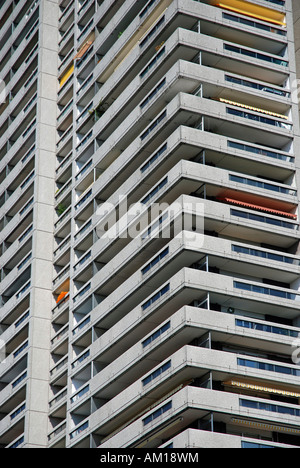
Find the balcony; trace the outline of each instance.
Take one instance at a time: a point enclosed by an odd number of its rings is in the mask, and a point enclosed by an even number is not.
[[[241,335],[245,346],[256,343],[256,350],[268,348],[269,352],[279,352],[289,354],[289,347],[292,339],[298,335],[299,329],[295,328],[279,327],[265,321],[257,321],[254,327],[250,326],[253,322],[231,314],[222,314],[222,325],[220,325],[221,312],[186,306],[170,317],[169,321],[164,323],[155,329],[149,334],[144,335],[132,327],[130,334],[128,329],[121,331],[121,324],[117,324],[113,329],[101,336],[101,350],[94,355],[95,362],[99,362],[99,371],[89,383],[89,393],[84,385],[80,391],[71,403],[78,406],[93,395],[103,399],[111,399],[124,389],[141,377],[147,375],[142,381],[144,387],[158,377],[159,373],[150,371],[155,365],[182,347],[210,330],[212,340],[223,340],[229,345],[239,344]],[[90,353],[99,348],[99,343],[95,342],[80,358],[80,364],[88,365]],[[123,339],[112,342],[110,337],[118,329],[123,335]],[[170,366],[168,360],[168,367],[159,368],[163,374]],[[137,339],[146,337],[141,344]],[[144,322],[144,334],[147,327]],[[114,384],[118,380],[117,390]],[[129,348],[130,341],[134,345]],[[120,346],[124,352],[120,354]],[[247,333],[243,334],[246,327]],[[130,356],[136,356],[132,360]],[[75,370],[79,372],[77,365]],[[148,324],[148,329],[152,325]]]
[[[63,422],[57,425],[56,427],[48,436],[49,447],[65,448],[66,427],[66,422],[63,421]]]
[[[231,419],[225,408],[225,404],[221,405],[222,410],[218,413],[214,409],[210,412],[211,403],[209,397],[209,390],[187,386],[171,398],[166,398],[155,408],[150,409],[118,434],[112,434],[107,438],[105,438],[99,447],[108,449],[116,444],[120,445],[125,438],[124,445],[139,448],[146,448],[150,446],[149,441],[155,439],[155,446],[162,444],[167,445],[166,439],[169,445],[174,439],[179,438],[188,431],[193,431],[195,444],[196,447],[213,447],[214,434],[222,439],[222,446],[267,448],[284,447],[292,447],[286,441],[279,444],[271,436],[267,442],[259,440],[260,434],[259,430],[264,432],[266,438],[270,431],[279,431],[273,436],[281,440],[281,434],[286,433],[292,435],[298,434],[296,427],[296,418],[288,417],[284,420],[277,415],[273,421],[271,415],[267,415],[268,422],[264,424],[262,412],[249,410],[248,416],[245,409],[241,407],[241,416],[238,417],[240,402],[237,395],[225,394],[219,391],[213,391],[214,397],[218,402],[218,408],[220,408],[219,403],[224,399],[231,402],[233,415]],[[248,440],[243,433],[246,427],[252,428],[252,444],[250,436]],[[179,399],[184,398],[187,404],[183,412]],[[220,422],[226,427],[226,434],[220,434],[221,427]],[[291,438],[298,445],[297,438]],[[229,434],[235,434],[235,436],[229,438]],[[184,417],[178,417],[183,413]],[[196,430],[194,424],[198,425]],[[135,438],[134,434],[139,434]]]
[[[226,379],[226,375],[239,375],[236,355],[230,353],[191,346],[182,348],[171,356],[172,365],[170,369],[159,377],[153,380],[153,382],[143,388],[141,381],[137,381],[90,416],[89,421],[89,425],[91,429],[99,433],[108,435],[114,431],[115,425],[108,416],[107,412],[113,407],[114,413],[118,419],[119,426],[125,417],[127,422],[132,417],[134,421],[132,425],[141,424],[140,429],[134,428],[130,425],[114,436],[107,442],[100,444],[104,448],[108,448],[112,443],[121,444],[120,436],[124,442],[126,432],[129,437],[124,444],[132,446],[133,441],[131,438],[132,434],[139,434],[143,433],[143,427],[153,429],[153,426],[148,424],[147,416],[153,413],[153,408],[146,410],[146,402],[139,393],[138,402],[135,396],[139,390],[143,394],[151,395],[151,391],[160,389],[160,394],[166,394],[170,391],[174,390],[189,391],[189,387],[182,388],[180,385],[186,385],[189,379],[193,378],[194,373],[199,377],[200,375],[204,376],[207,371],[207,362],[209,362],[210,370],[222,373],[219,375],[222,380]],[[228,401],[224,405],[224,409],[230,407],[231,409],[227,416],[231,417],[236,411],[232,408],[237,408],[237,412],[241,418],[239,399],[239,395],[227,394],[221,392],[220,397],[223,402],[225,398],[236,398],[236,406],[228,405]],[[280,377],[278,373],[278,384],[280,382],[288,387],[292,383],[292,379],[295,385],[295,377]],[[265,385],[267,383],[272,386],[272,377],[271,372],[265,372],[263,377]],[[182,353],[185,348],[187,352],[187,356],[180,365],[177,357]],[[207,392],[207,395],[212,396],[211,389],[206,389],[192,388],[191,391],[195,391]],[[258,376],[258,372],[253,369],[247,377],[252,379]],[[189,371],[184,372],[185,365],[193,355],[193,362],[189,362],[190,366]],[[120,398],[127,402],[126,409],[120,403]],[[123,414],[117,414],[116,408],[122,407]],[[173,409],[175,395],[165,400],[165,404],[171,398],[173,403],[172,407]],[[183,397],[180,393],[174,393],[181,402]],[[266,414],[260,416],[265,423]],[[222,369],[216,363],[223,362]],[[295,417],[292,424],[297,425]],[[174,417],[174,412],[168,413]],[[135,419],[138,414],[140,419]],[[209,410],[207,405],[205,411]],[[192,419],[195,420],[195,414]],[[225,415],[223,412],[222,419]],[[287,420],[283,423],[286,424]]]
[[[50,377],[51,385],[65,386],[66,384],[67,377],[68,363],[68,357],[64,356],[60,358],[50,370]],[[51,400],[52,402],[52,406],[56,403],[55,398]]]

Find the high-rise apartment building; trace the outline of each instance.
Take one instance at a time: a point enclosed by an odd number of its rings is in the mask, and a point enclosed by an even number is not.
[[[0,110],[0,267],[1,277],[0,342],[5,358],[0,364],[0,447],[91,448],[113,448],[300,447],[300,376],[298,335],[300,331],[299,170],[299,116],[297,74],[299,7],[291,0],[1,0],[0,5],[0,75],[2,87]]]
[[[56,134],[57,67],[56,62],[58,45],[55,40],[57,27],[53,8],[59,8],[50,1],[12,1],[2,0],[0,4],[0,70],[1,85],[0,124],[0,174],[1,187],[0,196],[1,204],[0,263],[1,281],[0,285],[1,305],[0,314],[1,348],[5,347],[6,359],[0,363],[0,412],[1,416],[0,443],[2,447],[13,447],[25,443],[29,446],[45,446],[47,442],[48,412],[48,394],[50,363],[49,359],[51,332],[52,282],[52,248],[54,213],[55,162],[56,154],[55,142]]]

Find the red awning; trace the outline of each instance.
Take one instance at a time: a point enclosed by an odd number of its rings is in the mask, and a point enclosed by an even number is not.
[[[297,215],[277,210],[262,206],[252,204],[237,200],[225,197],[224,198],[220,197],[217,197],[218,200],[221,201],[228,203],[237,205],[256,210],[263,211],[276,215],[283,216],[293,219],[297,219]]]

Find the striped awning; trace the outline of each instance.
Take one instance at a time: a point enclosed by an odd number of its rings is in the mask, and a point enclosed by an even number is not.
[[[218,98],[217,100],[221,102],[250,110],[268,115],[276,117],[283,119],[288,120],[288,117],[285,115],[273,112],[259,108],[251,106],[241,103],[222,98]]]

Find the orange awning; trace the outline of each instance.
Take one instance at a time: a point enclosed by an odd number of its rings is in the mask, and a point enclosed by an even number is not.
[[[79,59],[81,59],[91,46],[94,43],[91,41],[87,41],[81,48],[77,54],[75,55],[74,60]]]
[[[61,292],[58,297],[56,301],[56,303],[60,302],[69,292],[68,291],[66,292]]]
[[[266,207],[248,203],[241,201],[225,197],[217,197],[217,201],[222,201],[231,204],[233,204],[256,210],[263,211],[276,215],[283,216],[293,219],[297,219],[297,215],[273,209]]]

